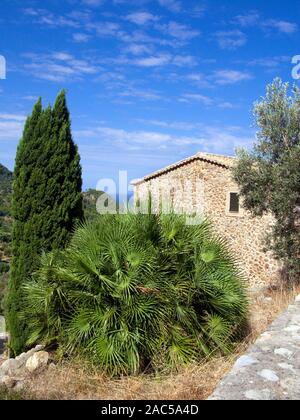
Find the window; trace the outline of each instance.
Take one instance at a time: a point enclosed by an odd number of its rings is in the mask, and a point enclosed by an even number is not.
[[[239,203],[239,194],[234,192],[231,192],[230,194],[229,211],[231,213],[239,213],[240,206]]]

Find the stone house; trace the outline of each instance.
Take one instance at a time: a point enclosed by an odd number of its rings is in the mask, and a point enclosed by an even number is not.
[[[238,187],[232,177],[231,169],[235,161],[234,157],[203,153],[197,154],[150,174],[141,179],[132,181],[134,188],[134,198],[136,202],[145,202],[151,193],[152,205],[155,211],[162,209],[162,203],[167,202],[175,211],[193,215],[197,214],[207,216],[213,223],[215,231],[227,240],[248,280],[251,290],[266,286],[274,282],[279,275],[279,265],[270,252],[263,252],[263,238],[273,222],[271,216],[253,217],[243,208]]]

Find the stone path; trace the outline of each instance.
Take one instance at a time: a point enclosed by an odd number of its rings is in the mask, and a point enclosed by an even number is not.
[[[213,400],[300,400],[300,294],[294,304],[289,306],[287,311],[274,321],[265,333],[263,333],[255,343],[249,348],[247,353],[238,359],[232,370],[221,382],[214,392],[208,399]]]

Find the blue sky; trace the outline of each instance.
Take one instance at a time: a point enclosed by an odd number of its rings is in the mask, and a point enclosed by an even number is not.
[[[13,169],[15,153],[26,115],[30,112],[37,97],[42,96],[44,105],[53,102],[57,93],[63,88],[67,89],[74,138],[79,147],[83,167],[84,187],[94,187],[100,178],[117,178],[119,170],[127,170],[130,178],[137,178],[175,161],[200,151],[228,154],[233,154],[236,147],[250,147],[253,141],[255,132],[251,113],[252,103],[264,94],[265,85],[277,76],[292,82],[292,56],[300,54],[299,37],[300,1],[288,0],[257,1],[253,0],[203,0],[51,0],[37,1],[1,0],[0,23],[1,27],[0,52],[7,60],[7,79],[0,81],[0,162]]]

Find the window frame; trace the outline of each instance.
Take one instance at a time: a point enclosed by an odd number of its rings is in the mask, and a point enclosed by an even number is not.
[[[231,194],[239,194],[241,193],[237,190],[232,189],[227,192],[226,205],[226,212],[225,210],[226,216],[235,217],[243,217],[244,215],[244,213],[241,202],[241,198],[239,196],[239,208],[238,212],[236,212],[230,211],[231,198]]]

